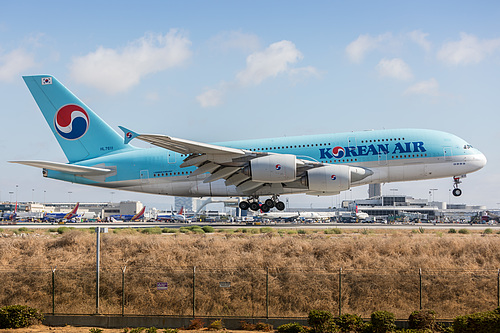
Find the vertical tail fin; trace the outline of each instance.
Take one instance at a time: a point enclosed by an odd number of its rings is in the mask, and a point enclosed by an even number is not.
[[[76,206],[68,213],[64,216],[64,219],[70,219],[74,217],[74,216],[78,214],[77,213],[79,206],[79,202],[77,202]]]
[[[108,125],[77,97],[56,79],[52,76],[46,75],[40,75],[36,76],[24,76],[23,78],[30,91],[67,158],[70,163],[93,158],[118,151],[118,150],[131,148],[129,145],[125,144],[121,136]]]

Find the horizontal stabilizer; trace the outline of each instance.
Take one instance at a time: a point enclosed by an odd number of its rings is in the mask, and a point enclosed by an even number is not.
[[[109,169],[93,167],[74,165],[56,162],[44,161],[9,161],[9,162],[47,169],[57,171],[73,174],[80,175],[95,176],[108,174],[114,171]]]

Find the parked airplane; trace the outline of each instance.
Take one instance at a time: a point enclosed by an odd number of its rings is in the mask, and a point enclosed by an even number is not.
[[[458,197],[462,192],[459,186],[462,176],[480,169],[486,164],[486,158],[481,152],[457,136],[440,131],[420,129],[405,129],[383,130],[225,142],[214,144],[196,142],[164,135],[142,134],[120,127],[124,132],[124,140],[106,123],[56,79],[48,75],[35,76],[25,76],[24,80],[70,163],[43,161],[17,161],[13,162],[42,168],[45,177],[93,186],[166,195],[199,197],[208,196],[233,197],[248,197],[239,203],[240,208],[267,211],[273,207],[283,211],[285,204],[278,199],[280,195],[298,193],[313,195],[334,195],[355,186],[369,184],[453,177],[453,194]],[[159,147],[149,149],[136,148],[128,142],[133,139],[139,139]],[[261,196],[269,197],[262,204],[258,204]]]
[[[3,213],[2,218],[2,220],[9,220],[11,221],[16,220],[17,214],[18,203],[16,202],[15,208],[13,212],[12,211]]]
[[[66,213],[45,213],[43,219],[46,220],[70,220],[74,218],[79,216],[77,213],[79,206],[79,201],[75,206],[70,212]]]
[[[184,207],[181,207],[181,208],[178,213],[173,212],[173,210],[172,209],[172,214],[158,214],[157,216],[157,220],[179,221],[183,221],[182,222],[186,221],[186,218],[184,214]]]
[[[133,215],[119,215],[121,214],[115,215],[111,215],[110,218],[114,220],[123,221],[136,221],[143,218],[144,217],[145,209],[146,207],[144,206],[137,214]]]

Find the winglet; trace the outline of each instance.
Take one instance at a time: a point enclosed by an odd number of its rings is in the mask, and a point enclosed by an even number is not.
[[[124,143],[127,144],[133,139],[140,135],[140,134],[137,133],[126,128],[122,126],[118,126],[124,133]]]

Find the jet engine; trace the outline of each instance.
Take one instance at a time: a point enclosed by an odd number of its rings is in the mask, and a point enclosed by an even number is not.
[[[356,182],[365,178],[373,174],[373,172],[364,168],[341,165],[326,165],[324,166],[308,170],[307,171],[306,176],[302,177],[301,180],[302,185],[307,186],[310,191],[332,193],[337,193],[349,189],[352,182]]]
[[[246,175],[251,177],[252,180],[258,182],[273,183],[290,182],[296,179],[296,155],[280,154],[271,154],[266,156],[255,158],[250,161],[250,165],[243,170]]]

